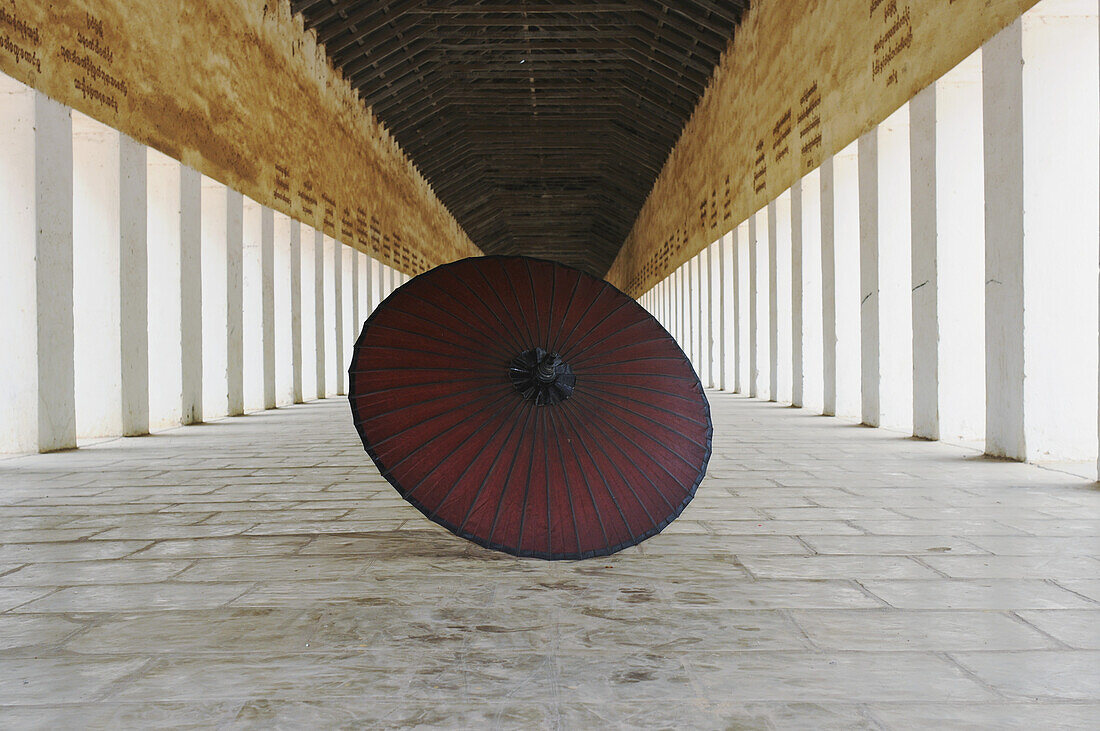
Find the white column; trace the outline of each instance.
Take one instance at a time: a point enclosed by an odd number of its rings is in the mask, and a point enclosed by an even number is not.
[[[317,398],[318,390],[318,365],[317,336],[322,330],[317,327],[318,312],[317,299],[319,290],[317,286],[317,258],[316,254],[317,234],[313,228],[305,224],[300,224],[301,235],[300,242],[301,256],[300,260],[301,274],[301,342],[300,353],[302,372],[303,400],[312,400]]]
[[[192,168],[180,165],[179,227],[180,243],[180,319],[181,391],[181,423],[186,424],[201,423],[204,417],[204,329],[202,240],[203,236],[203,196],[201,175]]]
[[[227,209],[228,199],[226,186],[203,175],[202,184],[202,243],[201,265],[202,271],[201,304],[202,308],[203,408],[203,415],[206,420],[228,414],[227,355],[227,303],[227,261]]]
[[[708,386],[710,378],[709,357],[709,325],[707,304],[708,300],[708,285],[709,273],[706,267],[707,262],[705,250],[699,252],[693,260],[693,268],[695,276],[694,301],[694,320],[696,328],[696,360],[701,383],[704,387]]]
[[[833,157],[833,247],[835,288],[836,358],[836,401],[837,415],[848,418],[859,418],[861,414],[861,352],[860,223],[860,204],[857,143],[853,143]]]
[[[226,367],[228,415],[239,415],[244,413],[244,338],[243,315],[243,195],[236,191],[226,187],[226,300],[227,316]]]
[[[835,247],[835,173],[834,159],[830,157],[824,160],[819,169],[820,236],[821,250],[822,369],[822,414],[827,415],[837,415],[837,353]]]
[[[277,406],[276,373],[275,268],[275,230],[274,211],[263,205],[261,215],[261,280],[263,391],[263,409],[273,409]]]
[[[860,241],[862,390],[862,419],[865,424],[911,432],[912,418],[911,214],[908,105],[904,106],[859,140]]]
[[[1100,131],[1097,126],[1098,86],[1097,3],[1077,0],[1045,0],[988,42],[983,51],[986,218],[986,299],[987,397],[986,452],[1017,459],[1094,460],[1097,447],[1097,352],[1093,345],[1097,330],[1097,249],[1100,238],[1097,188]]]
[[[723,366],[721,347],[722,331],[721,326],[723,319],[721,310],[722,300],[722,292],[720,239],[712,243],[708,248],[708,270],[709,274],[708,285],[709,291],[708,304],[709,320],[710,386],[717,389],[721,387]]]
[[[338,367],[339,355],[337,345],[338,340],[336,324],[338,311],[337,284],[339,280],[336,267],[339,243],[327,234],[324,238],[324,257],[325,263],[323,300],[324,298],[324,313],[323,334],[325,342],[325,397],[335,396],[339,390]]]
[[[753,384],[755,391],[750,394],[771,401],[771,350],[773,339],[771,332],[772,319],[771,300],[772,294],[771,279],[772,275],[769,216],[769,210],[766,205],[754,215],[755,235],[752,248],[752,252],[756,259],[751,274],[755,287],[754,303],[755,313],[753,325],[755,329],[755,361],[753,367]]]
[[[766,212],[768,223],[767,229],[768,303],[768,397],[770,401],[777,401],[779,389],[779,344],[781,337],[779,329],[778,286],[778,229],[776,200],[773,200],[767,204]]]
[[[880,352],[879,347],[880,325],[879,296],[879,244],[878,131],[877,126],[858,139],[858,159],[860,279],[861,306],[860,311],[861,375],[861,418],[863,423],[870,426],[880,426]]]
[[[815,170],[805,176],[798,185],[801,211],[801,305],[802,309],[801,330],[801,346],[802,380],[801,405],[817,414],[823,410],[823,355],[822,232],[821,177],[820,170]]]
[[[758,341],[759,337],[758,328],[758,286],[759,278],[758,255],[758,215],[754,214],[748,218],[748,282],[749,286],[748,317],[748,396],[754,397],[758,396],[759,364]]]
[[[292,231],[300,226],[285,214],[274,212],[273,217],[273,345],[275,396],[275,406],[294,404],[296,391],[293,371],[295,358],[292,331],[293,310],[292,305],[293,288],[292,277]]]
[[[97,438],[122,435],[122,393],[121,294],[120,173],[120,133],[79,112],[73,114],[73,273],[75,382],[77,438]]]
[[[71,109],[35,92],[35,173],[36,267],[38,450],[48,451],[76,447],[75,389],[74,384],[73,255],[73,173]]]
[[[779,195],[770,205],[775,217],[770,228],[770,241],[774,242],[773,255],[773,270],[770,275],[774,287],[775,321],[771,351],[773,355],[771,369],[774,385],[771,395],[772,401],[792,403],[792,350],[791,346],[793,314],[791,310],[791,255],[792,251],[791,214],[791,198],[789,190]]]
[[[0,354],[0,452],[48,451],[76,446],[73,309],[73,169],[71,111],[38,92],[0,74],[0,136],[6,141],[0,148],[0,218],[4,227],[4,244],[0,248],[0,287],[6,312],[0,319],[0,336],[5,346]]]
[[[297,221],[291,221],[290,236],[290,310],[291,368],[293,403],[300,403],[304,402],[303,369],[303,287],[302,224]]]
[[[149,359],[148,232],[149,217],[148,200],[148,170],[147,147],[121,134],[120,149],[120,219],[121,253],[120,258],[121,340],[121,419],[123,436],[148,434],[150,421]]]
[[[243,200],[242,233],[242,334],[243,412],[258,411],[264,408],[264,336],[263,301],[263,205],[245,196]]]
[[[790,190],[790,290],[791,336],[790,340],[791,354],[791,404],[801,408],[804,404],[803,347],[804,338],[803,323],[803,303],[804,281],[802,268],[803,248],[802,180],[798,180]]]
[[[332,239],[333,281],[333,345],[332,360],[334,364],[335,388],[335,395],[342,395],[346,393],[345,388],[346,371],[344,345],[345,338],[344,327],[345,316],[344,307],[344,281],[345,277],[344,256],[345,246],[340,242]]]
[[[350,368],[350,355],[353,351],[355,341],[358,335],[362,320],[360,302],[362,291],[362,259],[364,255],[356,249],[349,247],[351,262],[351,318],[348,324],[348,330],[351,334],[351,339],[346,345],[346,349],[349,354],[347,364]]]
[[[181,303],[181,163],[153,150],[147,151],[148,200],[147,252],[148,264],[147,306],[148,310],[149,396],[150,429],[162,429],[177,426],[182,422],[182,394]]]
[[[734,248],[736,267],[735,289],[737,302],[737,363],[736,376],[738,393],[748,395],[751,391],[753,360],[752,333],[752,323],[755,311],[752,304],[754,296],[753,269],[754,259],[752,253],[750,230],[753,218],[751,217],[737,227]]]
[[[910,101],[910,123],[912,207],[913,435],[928,439],[980,439],[984,437],[985,398],[984,305],[984,209],[982,131],[981,53],[977,52]]]
[[[724,391],[731,391],[732,384],[731,379],[730,356],[733,350],[730,332],[731,316],[727,309],[732,304],[731,269],[731,245],[732,231],[722,236],[717,245],[718,274],[717,285],[717,302],[718,324],[717,330],[718,346],[718,388]]]
[[[314,230],[314,254],[315,258],[314,273],[315,348],[316,374],[316,398],[323,399],[327,396],[326,379],[327,375],[326,358],[326,335],[325,278],[325,238],[322,231]]]

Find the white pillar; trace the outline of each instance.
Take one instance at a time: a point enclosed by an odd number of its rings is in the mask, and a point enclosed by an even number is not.
[[[299,351],[301,360],[303,395],[303,400],[312,400],[317,398],[318,390],[318,368],[319,360],[317,346],[318,333],[323,332],[317,326],[318,313],[317,300],[319,289],[317,285],[317,258],[316,254],[317,234],[313,228],[305,224],[300,224],[301,236],[300,240],[301,294],[300,306],[301,310],[301,346]]]
[[[731,313],[727,310],[732,306],[731,267],[731,255],[732,231],[722,236],[717,245],[718,273],[717,287],[718,291],[717,303],[718,321],[717,335],[718,341],[718,387],[725,392],[732,389],[731,369],[731,356],[733,349],[731,333]]]
[[[121,251],[120,216],[122,208],[120,193],[121,160],[120,155],[121,136],[119,132],[79,112],[73,114],[73,267],[74,343],[77,438],[98,438],[122,435],[121,342]]]
[[[767,229],[768,265],[768,397],[770,401],[777,401],[779,392],[779,344],[781,337],[779,326],[778,289],[778,238],[777,203],[774,199],[768,203],[766,211],[768,223]]]
[[[771,275],[770,234],[768,223],[768,209],[766,205],[750,219],[750,257],[750,275],[753,289],[750,307],[750,349],[752,356],[752,372],[749,395],[770,400],[771,396],[770,390],[771,322],[770,293]]]
[[[186,424],[201,423],[204,417],[204,329],[202,241],[203,237],[203,196],[201,175],[192,168],[180,165],[179,229],[180,241],[180,323],[181,385],[181,423]]]
[[[120,260],[121,337],[121,419],[123,436],[148,434],[150,421],[149,360],[148,259],[148,170],[147,147],[121,134],[120,151],[120,219],[121,253]]]
[[[910,101],[912,217],[913,435],[928,439],[980,439],[984,437],[985,398],[984,305],[984,192],[983,188],[981,60],[980,50]]]
[[[833,237],[832,242],[836,339],[836,412],[839,417],[858,418],[861,414],[861,349],[860,226],[860,205],[857,143],[853,143],[833,157],[832,167]]]
[[[243,194],[226,187],[226,305],[227,311],[226,370],[228,415],[240,415],[244,413],[244,338],[243,315]]]
[[[723,365],[721,347],[723,315],[721,311],[722,299],[721,258],[720,239],[711,244],[708,248],[709,293],[708,302],[709,321],[710,385],[715,389],[721,388]]]
[[[72,121],[70,109],[36,92],[34,117],[35,131],[35,171],[36,269],[38,450],[48,451],[76,447],[75,389],[74,382],[73,268],[73,190]]]
[[[263,405],[264,409],[273,409],[277,406],[276,385],[276,345],[275,296],[275,230],[274,211],[263,205],[261,215],[261,273],[262,343]]]
[[[860,311],[861,375],[861,420],[868,426],[880,426],[880,372],[879,252],[878,127],[860,136],[858,143],[858,158],[860,281],[861,306]]]
[[[294,344],[292,334],[292,320],[294,314],[291,301],[293,292],[291,239],[293,230],[300,225],[283,213],[273,212],[273,336],[274,340],[272,353],[274,361],[275,405],[279,406],[294,403],[296,394],[293,371],[294,363]]]
[[[771,369],[774,385],[771,395],[772,401],[792,403],[792,350],[791,346],[793,314],[791,310],[792,295],[791,262],[792,245],[791,218],[791,197],[788,189],[773,200],[770,207],[774,218],[770,227],[770,241],[775,243],[772,253],[773,261],[773,270],[770,275],[774,290],[775,314],[775,324],[772,329],[773,339],[770,350],[773,355]]]
[[[820,169],[808,174],[799,182],[801,215],[801,281],[802,297],[801,346],[802,380],[801,406],[819,414],[823,409],[824,352],[823,348],[822,233],[821,175]]]
[[[872,426],[884,426],[909,432],[912,426],[911,214],[908,105],[903,106],[859,140],[859,169],[862,389],[862,422]]]
[[[751,390],[753,362],[752,325],[755,310],[752,304],[755,294],[753,283],[753,265],[755,261],[752,252],[750,229],[753,225],[751,217],[740,224],[735,233],[734,248],[736,267],[735,289],[737,301],[737,363],[736,376],[738,393],[749,395]]]
[[[361,323],[361,313],[360,300],[362,292],[362,259],[364,255],[356,249],[349,247],[351,263],[351,318],[348,324],[348,330],[351,334],[351,340],[345,345],[348,353],[347,365],[350,367],[351,356]]]
[[[1097,351],[1092,345],[1097,329],[1097,249],[1100,236],[1098,221],[1098,64],[1096,3],[1077,0],[1045,0],[988,42],[983,51],[986,230],[986,299],[987,397],[986,452],[1017,459],[1094,459],[1097,446]]]
[[[334,383],[335,395],[343,395],[345,391],[345,380],[346,376],[344,344],[345,339],[344,326],[345,317],[344,306],[344,286],[345,272],[344,252],[345,246],[340,242],[333,239],[331,244],[332,248],[333,273],[333,348],[332,357],[335,379]]]
[[[147,252],[148,268],[147,305],[148,310],[149,396],[150,429],[162,429],[177,426],[182,422],[182,379],[181,282],[181,163],[154,150],[147,151],[148,200]]]
[[[835,248],[835,170],[833,157],[825,158],[819,169],[820,183],[820,212],[822,291],[822,305],[823,415],[837,415],[837,354]]]
[[[325,267],[323,285],[324,314],[323,333],[325,344],[325,397],[335,396],[339,390],[338,368],[337,364],[339,360],[337,330],[336,326],[338,310],[337,285],[339,278],[336,268],[339,244],[331,237],[326,235],[323,239]]]
[[[263,264],[263,205],[247,197],[243,199],[242,236],[242,334],[243,412],[258,411],[264,408],[265,383],[264,376]]]
[[[5,346],[0,355],[0,452],[46,451],[76,447],[73,309],[73,175],[71,111],[38,92],[0,74],[0,136],[6,141],[0,148],[0,218],[4,227],[4,240],[0,250],[0,287],[6,312],[0,319],[0,336]]]
[[[790,190],[790,290],[791,336],[790,340],[791,354],[791,404],[801,408],[804,404],[803,347],[804,338],[803,325],[803,301],[804,281],[802,269],[803,243],[802,180],[797,180]]]
[[[748,317],[748,386],[747,395],[755,398],[758,394],[759,361],[758,348],[758,283],[759,279],[758,264],[758,235],[757,214],[749,216],[748,241],[748,282],[749,286]]]
[[[707,318],[708,274],[706,267],[705,251],[701,251],[693,259],[694,286],[693,299],[693,320],[696,332],[695,343],[696,362],[701,383],[705,388],[709,382],[708,333],[709,323]]]
[[[314,293],[315,333],[316,389],[316,398],[321,399],[325,398],[327,394],[326,381],[327,372],[326,361],[326,339],[325,274],[325,237],[322,231],[314,229]]]
[[[302,248],[302,224],[297,221],[291,221],[290,236],[290,308],[291,370],[293,397],[293,403],[302,403],[304,399],[303,374],[303,284],[302,267],[303,263]]]

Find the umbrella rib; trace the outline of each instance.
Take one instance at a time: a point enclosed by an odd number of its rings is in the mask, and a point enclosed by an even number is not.
[[[428,280],[427,284],[448,297],[467,311],[474,320],[479,321],[483,321],[484,317],[475,312],[469,305],[456,297],[447,290]],[[490,308],[486,307],[486,311],[500,322],[503,327],[504,324]],[[521,349],[517,341],[509,337],[513,348]],[[468,287],[467,288],[479,301],[483,301]],[[499,336],[500,333],[490,333],[491,337]]]
[[[607,427],[611,429],[622,438],[637,448],[641,453],[645,455],[667,475],[672,479],[674,483],[681,487],[679,478],[672,474],[662,462],[650,456],[650,451],[643,447],[629,435],[609,422],[605,422]],[[689,462],[674,450],[658,439],[651,437],[652,441],[671,455],[679,460],[689,467],[697,470],[696,466]],[[601,412],[601,416],[608,417],[618,420],[630,427],[630,424],[616,415]],[[657,485],[649,478],[647,471],[639,469],[656,489]],[[620,453],[633,463],[634,461],[619,447]],[[593,411],[582,405],[578,405],[574,407],[578,409],[585,408],[586,410]],[[670,508],[675,508],[669,503]]]
[[[543,449],[544,459],[543,467],[544,471],[544,481],[546,489],[546,507],[547,529],[547,549],[548,555],[553,555],[553,515],[551,507],[551,482],[550,477],[549,454],[550,449],[548,447]],[[548,444],[555,440],[547,439]],[[549,425],[547,425],[547,432],[549,436]],[[546,421],[549,422],[549,416]]]
[[[516,304],[516,310],[519,315],[523,325],[530,340],[531,347],[535,347],[539,342],[531,329],[531,325],[523,315],[524,309],[511,276],[505,270],[505,276],[503,277],[512,293],[513,298]]]
[[[416,314],[391,305],[388,309],[393,312],[417,319],[435,327],[440,327],[440,324]],[[493,345],[498,345],[499,341],[489,337],[485,337],[485,334],[472,328],[470,329],[482,336],[482,339],[477,341],[477,344],[486,343]],[[445,310],[436,306],[431,302],[420,297],[413,292],[409,293],[405,293],[408,297],[416,299],[428,305],[432,306],[436,309],[447,314]],[[451,342],[452,345],[457,345],[458,343]],[[468,322],[463,324],[468,326]]]
[[[556,289],[553,271],[551,271],[550,280],[550,287],[549,306],[547,312],[547,317],[545,335],[542,345],[548,351],[550,351],[550,331],[553,321],[553,315],[555,300],[555,291]],[[528,271],[532,287],[533,294],[535,290],[534,277],[529,264]],[[536,314],[538,313],[538,299],[536,296],[535,300]],[[540,323],[539,323],[539,335],[544,334]]]
[[[533,433],[530,440],[532,445],[529,457],[528,471],[520,517],[520,523],[518,536],[516,544],[517,549],[522,550],[523,542],[523,536],[526,520],[526,513],[530,492],[531,480],[534,464],[534,445],[538,444],[538,438],[539,426],[541,419],[541,413],[537,408],[534,413],[535,418],[534,423]]]
[[[634,415],[657,424],[661,423],[632,409],[617,403],[610,399],[597,396],[590,388],[585,393],[593,398],[612,405],[628,412]],[[677,417],[682,418],[691,423],[705,428],[707,425],[688,416],[658,406],[646,404],[651,408],[657,411]]]
[[[445,355],[436,350],[427,350],[398,345],[383,344],[363,346],[364,349],[368,348],[372,350],[386,349],[412,353],[432,355],[439,357],[455,357]],[[487,365],[491,361],[485,361]],[[405,331],[396,331],[400,333]],[[387,328],[392,330],[394,328]]]
[[[583,311],[574,324],[567,335],[563,337],[559,336],[561,344],[556,350],[564,358],[564,352],[560,346],[567,345],[573,338],[573,336],[583,319],[594,307],[606,290],[606,288],[601,288],[593,298],[584,307]],[[573,304],[571,299],[569,309],[572,309]],[[563,325],[567,318],[563,317]],[[577,291],[575,287],[574,294]],[[569,314],[567,309],[566,315]]]
[[[421,444],[417,445],[419,450],[461,426],[463,422],[459,422],[436,434]],[[491,408],[503,400],[506,396],[502,396],[479,409],[471,414],[463,421],[467,422],[474,417]],[[397,462],[387,468],[386,472],[391,473],[417,452],[417,450],[411,450]],[[454,450],[444,457],[444,461],[450,457]],[[433,472],[442,462],[433,467]]]
[[[588,338],[591,333],[602,326],[609,319],[625,307],[626,302],[621,302],[620,304],[610,311],[606,313],[598,322],[587,330],[584,335],[574,341],[574,345],[570,346],[571,348]],[[567,358],[563,353],[563,360]],[[567,353],[571,353],[570,349]]]
[[[446,501],[459,485],[476,462],[490,445],[495,437],[508,423],[512,424],[512,430],[515,426],[515,421],[508,419],[502,419],[500,424],[474,457],[467,465],[432,512],[428,517],[431,518],[435,516]],[[521,407],[523,401],[517,401],[513,403],[512,411],[513,413]],[[506,410],[504,409],[499,409],[492,419]],[[471,438],[476,434],[479,432],[473,432]],[[476,494],[473,502],[476,502],[477,496]],[[474,503],[471,503],[471,510]]]
[[[562,317],[558,319],[558,330],[557,335],[550,340],[550,350],[557,352],[558,349],[557,344],[560,342],[562,334],[569,311],[572,307],[581,279],[575,276],[572,290],[567,300],[566,309]],[[557,286],[555,277],[554,291]]]
[[[603,416],[611,417],[630,428],[648,437],[662,449],[666,451],[689,467],[695,468],[694,464],[685,458],[677,451],[668,446],[664,441],[653,436],[644,430],[632,424],[627,420],[609,410],[597,412]],[[700,447],[700,445],[682,432],[669,429],[667,426],[651,419],[653,423],[663,427],[693,444]],[[641,449],[645,451],[637,442],[633,442]],[[594,409],[588,409],[594,413],[596,413]],[[624,438],[630,439],[624,433]],[[617,407],[616,408],[623,409],[623,407]]]
[[[490,376],[484,368],[439,367],[407,366],[400,366],[400,370],[407,372],[423,372],[436,371],[448,373],[459,372],[486,373],[486,378],[497,378],[499,381],[499,376]],[[383,373],[392,372],[395,368],[391,366],[382,368],[361,368],[348,372],[354,374]],[[447,383],[452,381],[426,381],[425,384],[430,383]],[[591,379],[592,375],[587,377]]]
[[[469,506],[461,524],[457,527],[459,531],[464,531],[466,524],[469,520],[480,496],[487,484],[490,476],[504,453],[504,448],[510,441],[519,423],[519,420],[513,420],[508,434],[498,449],[497,455],[494,458],[492,463],[484,473],[482,481]]]
[[[592,465],[602,481],[607,492],[622,519],[633,544],[637,544],[638,540],[617,499],[611,487],[599,466],[596,462],[587,446],[583,440],[579,439],[580,435],[570,419],[570,424],[574,435],[578,437],[577,441],[581,441],[581,446]]]
[[[483,380],[492,380],[499,383],[499,377],[486,375],[475,378],[465,378],[460,380],[438,381],[427,381],[390,387],[371,391],[371,396],[410,389],[418,389],[430,385],[448,383],[466,383]],[[380,372],[392,372],[394,369],[387,369]],[[356,371],[357,374],[362,372]]]
[[[611,543],[603,517],[591,486],[587,478],[586,471],[581,463],[579,455],[577,453],[576,448],[572,440],[568,440],[573,457],[579,471],[581,479],[583,482],[592,504],[603,536],[605,547],[610,547]],[[565,461],[564,452],[562,452],[563,471],[566,478],[567,488],[571,489],[568,478],[569,471],[565,467]],[[578,550],[580,550],[580,537],[578,528]],[[576,526],[576,517],[574,513],[574,523]],[[564,428],[564,420],[560,428]],[[555,418],[554,422],[560,421]]]
[[[490,386],[481,386],[457,392],[410,404],[388,411],[374,414],[360,421],[355,421],[355,427],[365,426],[366,421],[382,416],[389,416],[396,413],[437,401],[455,396],[459,396],[487,389]],[[457,410],[468,407],[473,401],[468,401],[457,406],[429,417],[413,425],[394,433],[375,443],[376,445],[380,445],[418,426],[451,413]]]
[[[615,470],[643,510],[650,521],[655,525],[657,524],[650,512],[633,487],[631,483],[626,477],[621,470],[602,445],[601,440],[592,437],[592,433],[584,422],[580,420],[579,425],[584,427],[590,438]],[[628,462],[633,460],[620,449],[619,449],[620,454],[627,458]],[[673,507],[662,494],[662,497],[671,510]],[[650,484],[659,492],[655,485],[650,479]]]
[[[503,311],[511,321],[515,332],[521,336],[521,343],[523,333],[521,327],[511,311],[504,302],[495,288],[480,268],[477,268],[476,271],[489,288],[499,303]]]
[[[612,385],[619,388],[638,390],[650,393],[655,393],[696,404],[697,400],[684,395],[658,389],[612,381]],[[598,382],[608,379],[596,376],[586,375],[585,378],[586,382],[596,381]],[[607,386],[596,389],[600,392],[607,394],[613,393]]]
[[[494,310],[486,304],[486,309],[500,325],[503,333],[507,333],[510,336],[514,336],[517,330],[508,326],[501,317],[498,312]],[[473,295],[478,300],[485,303],[484,299],[466,283],[462,277],[455,276],[455,279]],[[515,347],[520,351],[525,349],[521,341],[514,337],[510,337]],[[504,304],[497,295],[497,299],[503,309]],[[490,283],[489,287],[491,291],[496,292]],[[484,274],[481,279],[485,279]]]
[[[601,339],[584,347],[581,351],[571,356],[570,363],[577,365],[588,362],[600,356],[600,352],[586,358],[578,358],[578,356],[585,354],[604,344],[604,341]],[[660,336],[660,337],[644,340],[632,341],[627,345],[624,346],[620,349],[625,349],[653,343],[662,343],[667,342],[667,336]],[[616,330],[614,334],[617,336],[639,324],[643,324],[644,321],[638,321],[623,328]]]
[[[422,338],[448,346],[461,348],[461,346],[453,342],[440,339],[422,332],[415,331],[397,328],[387,325],[376,323],[372,323],[371,327],[376,327],[382,329]],[[496,364],[498,361],[486,358],[477,358],[478,362],[491,363]],[[433,351],[424,351],[428,353]],[[440,355],[437,351],[435,354]]]
[[[499,521],[504,502],[505,495],[508,491],[509,484],[511,480],[511,476],[518,458],[518,448],[512,451],[512,459],[509,465],[508,471],[505,477],[495,513],[493,522],[486,540],[491,544],[497,526]],[[524,416],[523,427],[520,432],[521,436],[525,430],[530,419],[531,411],[529,408]]]

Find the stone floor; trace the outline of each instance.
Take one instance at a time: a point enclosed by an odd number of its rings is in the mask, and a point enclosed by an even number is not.
[[[446,533],[405,505],[373,469],[355,437],[343,399],[314,403],[70,452],[0,460],[0,726],[7,728],[171,727],[726,728],[1097,728],[1100,705],[1100,489],[1088,481],[1033,466],[990,461],[963,450],[715,392],[715,457],[694,504],[665,533],[616,556],[575,563],[547,563],[493,554]]]

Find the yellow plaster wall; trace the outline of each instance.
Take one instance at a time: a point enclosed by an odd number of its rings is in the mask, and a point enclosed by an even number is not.
[[[19,80],[240,191],[259,202],[313,226],[405,272],[415,273],[451,260],[481,253],[375,118],[329,64],[313,33],[304,31],[299,17],[292,17],[287,0],[0,0],[0,71]]]
[[[928,85],[951,69],[1038,0],[755,0],[644,205],[607,278],[623,290],[637,297],[795,183],[798,179],[877,124]]]

